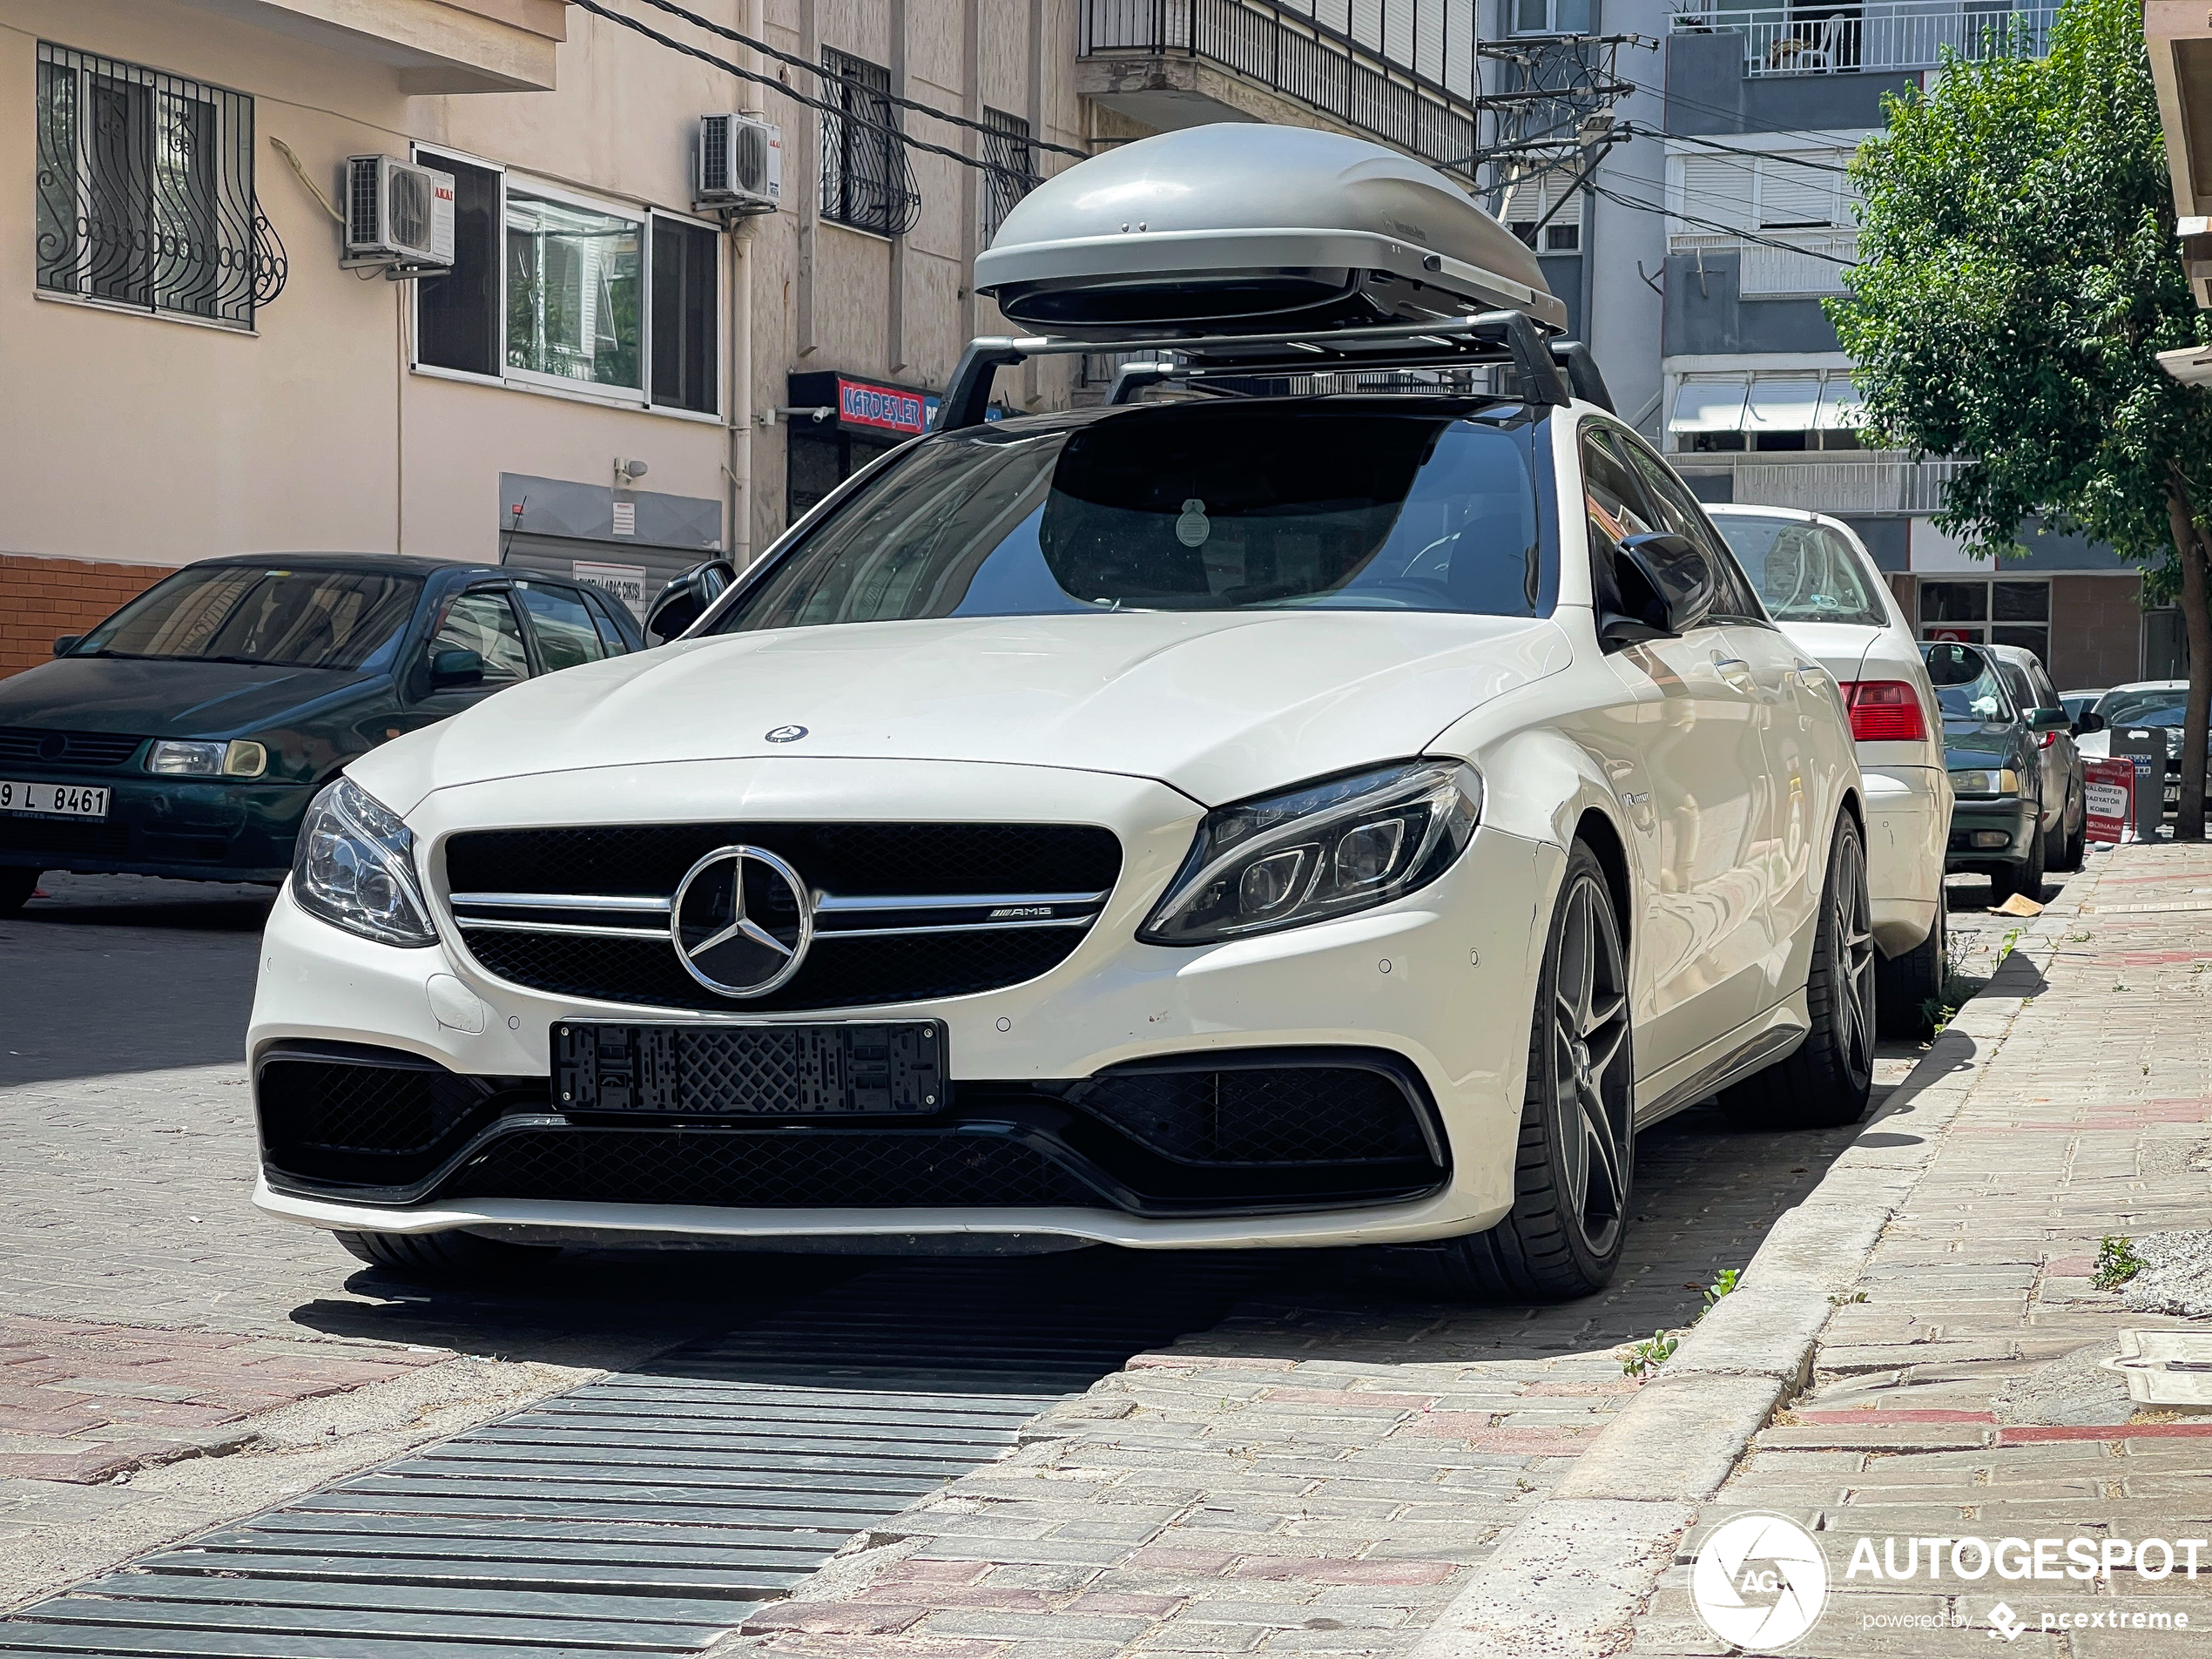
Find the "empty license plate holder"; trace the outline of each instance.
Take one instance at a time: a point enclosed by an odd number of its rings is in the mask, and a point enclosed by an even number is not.
[[[626,1024],[566,1021],[550,1028],[555,1107],[558,1110],[732,1118],[913,1116],[935,1112],[946,1100],[946,1027],[937,1021],[720,1026]]]

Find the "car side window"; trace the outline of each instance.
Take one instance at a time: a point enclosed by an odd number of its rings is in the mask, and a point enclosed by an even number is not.
[[[606,655],[610,657],[628,653],[632,648],[628,632],[616,611],[616,601],[598,590],[588,588],[583,590],[583,597],[590,609]]]
[[[1595,605],[1600,616],[1629,609],[1622,597],[1615,556],[1618,545],[1630,536],[1662,528],[1639,479],[1602,428],[1592,422],[1582,428],[1581,446],[1581,467]]]
[[[1715,618],[1764,623],[1769,620],[1749,581],[1723,538],[1714,529],[1690,492],[1669,469],[1633,440],[1621,437],[1617,441],[1633,460],[1669,529],[1689,539],[1706,552],[1714,573],[1716,600]]]
[[[604,653],[597,629],[580,595],[571,590],[533,582],[517,582],[516,589],[546,671],[553,671],[601,659]]]
[[[430,644],[431,652],[455,649],[476,651],[483,663],[483,686],[494,688],[513,684],[529,676],[529,658],[518,621],[505,593],[496,590],[478,590],[463,593],[450,604]]]

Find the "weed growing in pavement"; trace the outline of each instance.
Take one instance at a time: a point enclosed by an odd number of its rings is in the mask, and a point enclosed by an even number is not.
[[[2016,927],[2012,928],[2006,934],[1998,948],[1996,959],[1997,964],[2000,967],[2016,947],[2025,931],[2024,927]]]
[[[1651,1339],[1631,1345],[1622,1359],[1623,1375],[1641,1379],[1653,1373],[1669,1359],[1679,1347],[1680,1339],[1663,1330],[1656,1330]]]
[[[2101,1239],[2092,1280],[2097,1290],[2115,1291],[2133,1278],[2148,1264],[2134,1251],[2132,1238],[2121,1236],[2106,1236]]]
[[[1663,1330],[1656,1330],[1651,1339],[1630,1345],[1621,1359],[1624,1375],[1639,1379],[1646,1379],[1672,1357],[1680,1344],[1680,1338]],[[1711,1284],[1703,1289],[1703,1305],[1696,1318],[1700,1319],[1723,1298],[1731,1293],[1740,1284],[1741,1269],[1721,1269]]]
[[[1868,1303],[1868,1293],[1862,1290],[1846,1293],[1831,1293],[1828,1298],[1831,1307],[1839,1307],[1850,1305]]]

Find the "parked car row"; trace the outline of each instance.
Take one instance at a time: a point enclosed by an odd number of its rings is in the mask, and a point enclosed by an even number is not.
[[[84,637],[56,640],[54,661],[0,681],[0,915],[20,910],[46,869],[277,883],[290,872],[301,820],[316,790],[377,745],[446,718],[503,689],[546,674],[642,649],[644,637],[629,610],[597,589],[556,577],[413,556],[289,554],[202,560],[162,580]]]

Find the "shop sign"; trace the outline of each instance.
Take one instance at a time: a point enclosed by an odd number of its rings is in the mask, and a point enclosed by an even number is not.
[[[2086,758],[2085,761],[2086,834],[2088,841],[2116,844],[2132,837],[2133,812],[2132,797],[2135,783],[2135,765],[2128,759]]]
[[[840,423],[919,435],[925,430],[929,415],[923,395],[869,384],[840,376],[837,384]]]

